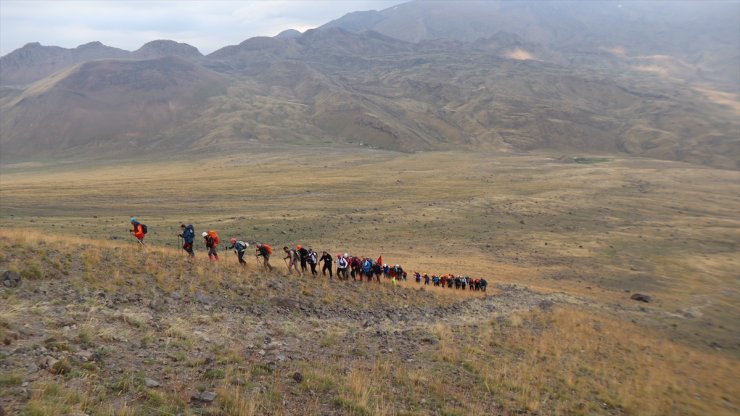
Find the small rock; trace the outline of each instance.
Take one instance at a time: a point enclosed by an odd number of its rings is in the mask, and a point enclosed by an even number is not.
[[[44,356],[37,360],[37,364],[39,368],[52,368],[56,363],[58,360],[53,357],[49,356]]]
[[[552,309],[554,305],[554,304],[552,301],[545,299],[543,300],[542,300],[538,303],[538,307],[543,310],[548,311]]]
[[[39,371],[39,366],[36,364],[31,363],[27,368],[27,374],[32,374],[38,371]]]
[[[293,380],[298,383],[301,383],[303,379],[303,375],[300,372],[296,371],[292,376]]]
[[[217,394],[214,392],[205,391],[200,394],[199,399],[200,401],[207,402],[212,402],[216,399]]]
[[[160,386],[160,384],[159,382],[155,380],[150,378],[146,378],[144,381],[145,386],[151,388],[155,388]]]
[[[630,298],[630,299],[643,302],[648,303],[651,301],[651,297],[650,296],[638,293],[634,293]]]
[[[93,357],[94,353],[90,351],[83,350],[76,353],[77,357],[78,357],[84,361],[90,361]]]
[[[258,351],[258,353],[260,356],[264,356],[266,353],[267,352],[263,349],[262,349]]]
[[[2,282],[4,286],[9,287],[16,287],[20,284],[21,278],[18,274],[12,271],[8,270],[3,273],[2,278]]]
[[[279,362],[282,362],[286,360],[287,358],[286,356],[281,354],[282,355],[277,355],[276,358]]]

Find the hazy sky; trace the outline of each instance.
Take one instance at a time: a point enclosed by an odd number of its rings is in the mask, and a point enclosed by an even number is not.
[[[366,10],[381,10],[406,1],[392,0],[277,1],[199,1],[89,0],[76,1],[58,0],[0,0],[0,55],[4,55],[31,42],[70,48],[93,41],[99,41],[107,45],[133,51],[149,41],[159,39],[168,39],[187,43],[196,47],[203,53],[207,54],[227,45],[233,45],[253,36],[273,36],[283,30],[292,28],[302,31],[315,27],[353,11]]]

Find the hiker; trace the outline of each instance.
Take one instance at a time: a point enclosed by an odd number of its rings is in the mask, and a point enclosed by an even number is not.
[[[351,275],[353,279],[353,280],[357,280],[358,276],[360,281],[362,281],[361,266],[361,261],[360,257],[356,256],[351,258],[349,262],[351,270]]]
[[[307,271],[307,265],[308,255],[309,253],[307,249],[302,247],[301,245],[297,245],[296,250],[299,256],[300,263],[302,272],[301,275]]]
[[[421,276],[419,272],[417,270],[415,273],[414,271],[415,281],[418,284],[422,283],[421,282]]]
[[[378,262],[375,262],[373,265],[373,272],[375,276],[377,283],[380,283],[380,277],[383,271],[382,265]]]
[[[194,253],[193,246],[195,234],[194,228],[192,224],[186,225],[181,223],[181,232],[177,235],[183,239],[183,244],[182,248],[186,251],[191,258],[194,257]]]
[[[310,248],[308,250],[308,256],[307,261],[311,269],[312,276],[315,277],[318,275],[316,268],[318,262],[317,253]]]
[[[256,257],[259,258],[260,256],[263,257],[263,267],[271,272],[273,271],[273,267],[269,264],[269,258],[273,251],[271,246],[267,244],[256,243]]]
[[[366,277],[368,282],[371,282],[373,273],[372,268],[372,262],[373,261],[368,258],[366,258],[362,260],[361,268],[363,273]]]
[[[218,257],[217,250],[218,241],[214,231],[210,231],[208,232],[202,232],[202,236],[204,239],[206,247],[208,250],[208,256],[211,261],[218,261]]]
[[[343,280],[348,280],[348,276],[347,272],[348,264],[349,264],[347,259],[346,256],[338,255],[337,256],[337,273],[338,279]]]
[[[479,286],[480,284],[480,290],[484,292],[486,291],[487,285],[487,281],[483,278],[481,278],[480,281]]]
[[[136,217],[131,217],[130,222],[133,228],[130,231],[140,244],[144,246],[143,239],[147,233],[147,229],[146,225],[139,223]]]
[[[424,280],[424,285],[427,286],[428,286],[430,282],[430,278],[428,274],[425,273],[423,276]]]
[[[242,241],[232,237],[230,240],[231,246],[226,248],[229,250],[234,250],[237,254],[239,263],[246,267],[246,263],[247,264],[243,257],[249,245],[248,243]]]
[[[300,276],[303,277],[303,272],[298,269],[298,264],[300,260],[300,255],[297,250],[293,249],[289,249],[288,245],[283,247],[284,251],[286,255],[283,260],[288,260],[287,264],[288,270],[288,274],[291,274],[291,270],[295,269],[296,273]]]
[[[333,272],[332,268],[333,258],[327,251],[323,251],[320,259],[323,263],[322,274],[324,277],[326,274],[327,269],[331,278],[329,279],[333,279]]]
[[[383,264],[383,273],[385,278],[389,278],[390,276],[390,268],[387,264]]]

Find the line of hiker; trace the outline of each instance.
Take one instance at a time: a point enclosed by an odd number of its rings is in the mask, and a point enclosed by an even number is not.
[[[283,259],[287,267],[288,274],[295,274],[301,277],[308,273],[308,268],[313,278],[318,276],[317,265],[322,262],[321,276],[329,275],[329,279],[333,281],[335,273],[338,280],[347,280],[351,278],[355,281],[380,282],[381,275],[395,285],[399,281],[407,281],[408,274],[399,263],[391,266],[382,262],[382,255],[376,261],[369,257],[353,256],[348,253],[338,254],[335,259],[329,252],[323,250],[320,257],[313,249],[297,245],[294,249],[287,246],[283,247],[284,255]],[[486,291],[487,283],[485,279],[450,274],[432,275],[413,272],[415,283],[439,287],[454,288],[460,290]],[[178,238],[182,240],[182,248],[191,259],[195,257],[194,247],[195,231],[192,224],[187,225],[183,223]],[[210,261],[218,261],[219,236],[213,229],[201,233]],[[269,261],[274,251],[270,244],[255,243],[255,256],[262,264],[263,268],[269,271],[275,270]],[[230,246],[224,245],[225,250],[232,250],[236,253],[239,263],[243,266],[248,265],[244,257],[250,244],[233,237],[229,239]],[[143,238],[147,233],[147,226],[138,222],[137,217],[131,217],[130,221],[133,228],[129,231],[143,247]]]

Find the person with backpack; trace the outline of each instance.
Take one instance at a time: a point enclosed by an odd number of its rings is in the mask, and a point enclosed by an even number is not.
[[[382,265],[378,262],[375,262],[372,267],[373,268],[373,272],[375,276],[377,283],[380,283],[380,277],[383,271]]]
[[[324,277],[326,274],[327,269],[331,278],[329,279],[333,279],[333,272],[332,268],[333,258],[327,251],[323,251],[320,259],[323,263],[322,274]]]
[[[293,269],[295,270],[297,274],[301,277],[303,276],[303,272],[298,269],[298,264],[300,260],[300,255],[297,250],[293,249],[289,249],[288,245],[283,247],[285,254],[286,252],[286,257],[283,258],[288,260],[287,264],[288,270],[288,274],[291,274]]]
[[[246,267],[247,262],[244,259],[244,255],[249,245],[248,243],[242,241],[235,238],[230,239],[231,246],[226,248],[229,250],[234,250],[237,254],[239,263]]]
[[[271,245],[258,243],[256,245],[256,258],[263,257],[263,267],[271,272],[273,271],[273,267],[269,264],[269,259],[273,251]]]
[[[372,273],[373,275],[372,266],[372,260],[369,258],[364,258],[361,265],[362,271],[364,275],[365,275],[368,282],[372,282]]]
[[[194,257],[194,253],[193,246],[195,233],[194,228],[192,224],[186,225],[181,223],[181,232],[177,235],[183,239],[183,244],[182,248],[186,251],[191,258]]]
[[[218,261],[218,256],[217,252],[218,240],[217,234],[213,230],[208,232],[203,232],[202,236],[204,239],[206,247],[208,250],[208,256],[210,260],[214,261]]]
[[[339,280],[347,280],[348,278],[347,270],[349,263],[346,257],[343,256],[338,254],[337,257],[337,275]]]
[[[297,254],[298,252],[301,267],[302,273],[305,273],[307,270],[308,250],[300,245],[297,245],[296,250]]]
[[[317,253],[310,248],[308,250],[308,255],[307,262],[311,269],[312,276],[315,277],[318,275],[316,268],[318,262]]]
[[[146,225],[139,222],[136,217],[130,217],[130,223],[132,224],[132,228],[130,232],[137,240],[142,246],[144,245],[143,240],[148,231]]]

